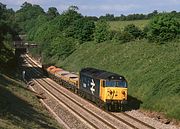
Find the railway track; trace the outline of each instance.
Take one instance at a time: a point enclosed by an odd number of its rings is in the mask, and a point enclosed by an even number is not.
[[[51,94],[51,96],[58,101],[59,101],[59,104],[63,104],[64,105],[77,115],[79,118],[83,119],[82,121],[89,125],[90,128],[113,128],[111,129],[120,128],[144,128],[142,129],[149,128],[153,129],[155,128],[151,126],[129,115],[125,113],[118,113],[118,115],[115,113],[111,113],[104,111],[89,103],[87,103],[87,101],[81,98],[75,94],[72,94],[71,92],[49,79],[40,78],[41,77],[43,77],[41,69],[33,68],[33,74],[31,69],[31,71],[30,72],[34,75],[32,76],[38,75],[39,77],[39,79],[36,79],[34,80],[43,91],[49,94]],[[31,67],[40,67],[26,55],[25,58],[31,65]],[[82,114],[84,113],[85,115]],[[90,121],[88,120],[91,119]],[[62,99],[63,97],[63,101]],[[77,110],[78,108],[78,112]]]
[[[43,79],[36,79],[35,81],[44,91],[52,96],[53,96],[53,98],[57,100],[59,104],[62,104],[69,108],[69,109],[80,117],[84,119],[88,125],[92,128],[98,129],[102,127],[105,128],[110,128],[114,129],[117,127],[115,127],[97,115],[92,112],[91,112],[85,108],[81,105],[74,101],[70,98],[69,98],[63,94],[64,96],[64,98],[62,99],[63,96],[61,95],[59,95],[63,92],[60,93],[60,92],[57,88],[50,84],[47,80]],[[68,105],[69,104],[74,105],[68,100],[70,100],[76,104],[76,107],[75,105],[72,107]],[[80,114],[84,111],[88,112],[84,114],[87,114],[85,115]],[[92,123],[93,119],[98,119],[94,122],[97,124]],[[89,113],[90,115],[87,120],[87,118],[86,118],[88,115]],[[82,108],[80,111],[80,109],[77,111],[78,108]],[[57,94],[55,90],[59,91]],[[38,74],[34,72],[34,73],[31,74]],[[69,101],[69,102],[67,105],[67,101]],[[99,126],[100,124],[101,126],[101,127]],[[34,75],[29,75],[32,76]],[[90,119],[91,117],[91,120],[88,119]],[[64,100],[66,101],[63,101]],[[100,123],[97,123],[98,122]]]

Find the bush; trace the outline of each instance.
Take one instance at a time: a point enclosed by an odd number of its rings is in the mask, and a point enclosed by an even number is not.
[[[133,41],[135,39],[133,35],[125,31],[123,31],[122,33],[121,31],[120,38],[120,39],[123,43]]]
[[[110,39],[113,39],[115,41],[121,41],[123,43],[135,40],[135,39],[139,39],[144,37],[144,34],[142,30],[141,30],[133,24],[130,24],[126,26],[125,27],[123,30],[124,31],[111,31],[110,35]]]
[[[131,34],[135,39],[138,38],[142,38],[143,37],[143,33],[138,27],[133,24],[130,24],[126,26],[125,25],[124,32]]]
[[[163,13],[155,17],[150,21],[149,27],[149,31],[147,33],[147,38],[151,41],[160,42],[169,41],[177,37],[180,33],[180,21],[176,18],[175,18],[173,14]]]
[[[109,33],[108,28],[109,30],[109,26],[107,22],[103,20],[101,20],[96,23],[96,24],[94,36],[96,42],[101,43],[99,42],[103,42],[109,39]]]
[[[135,39],[130,33],[124,31],[120,32],[122,31],[110,31],[110,39],[116,42],[119,42],[120,40],[120,43],[123,43],[131,41]]]

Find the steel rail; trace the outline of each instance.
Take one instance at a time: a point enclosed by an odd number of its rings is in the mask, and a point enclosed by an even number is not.
[[[156,129],[154,127],[144,122],[139,120],[140,119],[135,118],[132,116],[131,116],[124,112],[122,112],[123,116],[124,114],[125,116],[130,118],[131,119],[132,119],[137,122],[144,126],[145,126],[151,129]],[[114,114],[102,109],[104,111],[115,118],[121,121],[127,125],[135,129],[139,129],[138,128],[130,123],[119,117],[115,115]],[[28,58],[30,57],[27,57],[28,59],[29,60],[34,64],[39,67],[37,64],[30,59]],[[39,74],[43,75],[42,72],[43,71],[39,71],[37,70]],[[66,97],[71,98],[62,92],[60,92],[66,96]],[[91,102],[93,105],[98,106],[96,105],[95,104]],[[60,93],[59,89],[55,88],[59,91]],[[72,92],[72,93],[76,94],[73,92]],[[49,82],[48,83],[51,85]]]

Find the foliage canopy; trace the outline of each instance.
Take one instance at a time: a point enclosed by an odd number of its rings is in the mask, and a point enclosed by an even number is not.
[[[149,26],[148,25],[149,30],[147,34],[147,36],[150,41],[154,41],[159,42],[169,41],[175,38],[176,38],[176,36],[180,35],[180,20],[173,16],[175,15],[167,13],[162,13],[155,17],[151,20]]]

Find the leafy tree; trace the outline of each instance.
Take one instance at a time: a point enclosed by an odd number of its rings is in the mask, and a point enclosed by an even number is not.
[[[26,3],[23,3],[20,10],[16,11],[15,17],[16,21],[20,27],[23,34],[24,33],[28,31],[32,28],[33,28],[35,22],[37,17],[40,15],[45,15],[45,13],[43,9],[38,5],[33,5],[29,3],[25,2]]]
[[[14,26],[13,20],[14,22],[14,11],[11,9],[7,9],[5,4],[0,3],[0,70],[3,65],[3,67],[8,66],[7,63],[11,61],[13,58],[14,57],[13,54],[12,50],[9,44],[10,44],[9,42],[15,37],[16,33],[13,29],[17,30],[15,29],[18,27]]]
[[[114,15],[112,14],[107,14],[104,16],[100,16],[99,19],[102,20],[113,21],[114,19]]]
[[[154,17],[154,16],[158,15],[158,11],[156,10],[152,11],[154,12],[148,14],[147,17],[150,18]]]
[[[98,17],[94,16],[85,16],[86,19],[94,21],[98,21]]]
[[[147,33],[147,37],[150,41],[154,41],[159,42],[169,41],[175,38],[176,38],[176,36],[180,34],[180,23],[179,19],[175,18],[174,15],[167,13],[162,13],[155,17],[151,20],[149,26],[148,25],[149,31]]]
[[[99,43],[105,41],[109,39],[109,30],[108,32],[109,27],[108,23],[106,21],[102,20],[98,21],[96,24],[95,31],[94,35],[95,41]]]
[[[81,14],[74,10],[69,9],[69,10],[64,11],[61,15],[57,17],[50,21],[50,24],[54,25],[55,27],[56,25],[56,29],[60,29],[58,30],[62,31],[66,29],[75,21],[83,17]]]
[[[14,38],[17,33],[16,30],[17,30],[17,26],[15,26],[14,20],[14,16],[15,12],[11,9],[7,9],[6,7],[7,6],[1,3],[0,4],[0,42],[2,42],[5,38],[6,37],[7,40],[10,40],[10,38],[7,39],[7,37],[9,37]],[[5,36],[7,35],[8,35],[10,36]]]
[[[48,24],[44,24],[38,28],[34,35],[34,40],[41,43],[46,42],[50,42],[56,37],[57,37],[62,34],[60,30],[57,29],[57,27],[49,23],[50,24],[46,23]]]
[[[29,30],[27,34],[28,40],[35,40],[35,38],[38,33],[36,33],[39,28],[43,27],[43,25],[47,24],[49,21],[48,17],[45,15],[39,15],[34,24],[34,27]],[[43,32],[44,31],[40,32],[43,33]]]
[[[55,56],[59,58],[57,59],[65,59],[67,57],[75,50],[78,43],[72,38],[66,38],[62,36],[55,38],[52,42],[50,48],[51,48],[50,55],[55,55]]]
[[[77,12],[79,9],[77,6],[70,5],[72,6],[68,7],[68,10],[75,11]]]
[[[50,7],[47,12],[48,17],[51,19],[57,17],[59,14],[58,10],[54,7]]]
[[[94,22],[85,18],[80,18],[82,19],[79,19],[73,22],[71,26],[69,26],[65,32],[66,34],[66,36],[75,38],[78,39],[82,44],[85,41],[89,41],[93,40],[93,37],[95,26]]]

